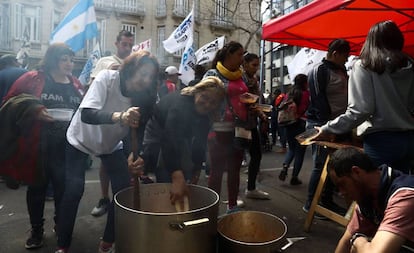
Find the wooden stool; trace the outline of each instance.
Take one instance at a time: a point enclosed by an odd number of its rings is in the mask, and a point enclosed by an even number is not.
[[[327,169],[327,165],[330,159],[330,155],[328,155],[325,162],[319,181],[317,188],[315,193],[308,213],[305,221],[304,230],[308,233],[313,221],[315,212],[324,216],[346,227],[351,217],[356,204],[354,201],[349,207],[348,210],[344,216],[338,214],[318,204],[328,175]],[[330,148],[337,149],[345,147],[350,147],[351,145],[340,144],[322,141],[317,141],[316,144],[322,146],[326,148]]]

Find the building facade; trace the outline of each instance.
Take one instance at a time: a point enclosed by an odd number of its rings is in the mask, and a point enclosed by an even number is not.
[[[139,43],[146,40],[151,39],[151,51],[156,56],[163,67],[170,65],[179,66],[181,58],[181,51],[170,54],[165,51],[161,42],[166,39],[190,12],[193,5],[195,9],[194,15],[195,19],[194,41],[196,49],[220,36],[226,36],[227,41],[232,40],[239,41],[242,45],[246,45],[246,50],[259,54],[261,18],[259,5],[260,1],[242,0],[154,0],[150,1],[140,0],[94,0],[98,31],[98,36],[88,42],[85,48],[76,54],[74,75],[79,74],[89,54],[99,42],[102,54],[112,54],[116,50],[114,45],[116,36],[121,29],[128,30],[135,34],[135,42]],[[7,53],[16,53],[24,47],[29,57],[29,68],[34,66],[43,56],[48,47],[51,33],[71,8],[76,4],[78,0],[0,0],[0,55]]]
[[[287,64],[291,62],[295,55],[301,48],[299,47],[277,43],[267,42],[265,44],[265,64],[265,89],[271,92],[277,88],[285,91],[286,86],[291,85],[294,77],[290,77],[287,70]],[[313,0],[271,0],[268,3],[270,11],[267,16],[264,17],[264,22],[269,20],[289,13],[311,2]]]

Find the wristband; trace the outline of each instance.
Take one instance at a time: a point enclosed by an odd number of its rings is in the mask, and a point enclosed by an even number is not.
[[[353,245],[356,239],[360,237],[363,237],[367,239],[369,238],[364,234],[360,233],[354,233],[351,238],[350,241],[350,245],[353,246],[355,245]]]

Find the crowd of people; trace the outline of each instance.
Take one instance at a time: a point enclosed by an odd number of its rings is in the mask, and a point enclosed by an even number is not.
[[[384,21],[376,24],[370,29],[360,55],[349,76],[344,66],[352,49],[348,41],[338,38],[329,43],[326,57],[309,72],[292,77],[293,85],[285,93],[277,89],[266,100],[261,92],[257,75],[260,57],[245,50],[239,42],[229,41],[218,51],[209,68],[196,65],[197,75],[187,87],[179,83],[179,70],[174,65],[162,70],[156,58],[147,51],[131,52],[134,41],[131,32],[121,31],[116,38],[115,44],[117,51],[114,55],[101,58],[91,76],[91,81],[86,88],[72,75],[74,52],[64,44],[58,43],[50,45],[37,69],[29,71],[19,68],[10,55],[1,58],[2,62],[10,61],[0,73],[2,104],[0,110],[1,126],[9,130],[0,145],[9,151],[0,155],[0,170],[3,175],[28,184],[26,200],[32,231],[24,246],[29,250],[43,246],[44,220],[43,214],[48,184],[53,185],[55,210],[54,227],[57,237],[57,253],[69,252],[79,204],[84,191],[85,175],[90,155],[98,157],[101,162],[100,173],[102,196],[90,214],[97,216],[107,213],[105,228],[98,249],[100,253],[113,252],[116,240],[114,218],[114,203],[109,194],[109,182],[113,195],[130,186],[133,179],[153,183],[146,175],[151,172],[155,174],[154,182],[171,182],[170,203],[183,205],[188,194],[188,184],[198,184],[201,169],[209,167],[208,187],[221,194],[223,174],[227,171],[227,214],[240,211],[244,204],[240,197],[240,171],[247,152],[250,156],[245,197],[262,200],[271,199],[270,194],[257,188],[256,183],[261,163],[264,138],[260,131],[262,125],[270,125],[269,134],[273,145],[280,141],[280,152],[286,152],[278,179],[286,181],[292,161],[291,186],[303,184],[299,177],[307,147],[300,144],[295,137],[307,129],[317,129],[316,139],[334,135],[337,142],[352,140],[353,131],[362,136],[363,152],[355,148],[343,148],[333,153],[327,166],[330,176],[321,197],[321,205],[343,215],[346,210],[333,201],[334,187],[348,198],[357,202],[353,216],[335,252],[398,252],[403,247],[414,247],[414,227],[410,213],[414,207],[414,177],[409,175],[413,168],[414,146],[414,62],[402,52],[404,37],[393,21]],[[303,207],[304,213],[309,211],[326,160],[331,150],[312,143],[313,166],[308,185],[307,199]],[[278,120],[278,115],[286,112],[292,113],[289,122]],[[265,102],[274,106],[271,112],[264,109]],[[26,155],[22,163],[21,155]]]

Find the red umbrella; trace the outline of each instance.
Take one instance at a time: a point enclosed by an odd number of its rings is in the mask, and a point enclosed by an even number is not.
[[[269,21],[263,25],[262,37],[264,40],[305,47],[326,50],[330,41],[337,38],[342,38],[348,40],[354,53],[359,54],[369,29],[375,23],[386,20],[393,20],[404,34],[405,40],[405,44],[404,51],[414,57],[414,1],[408,0],[316,0],[288,14]]]

